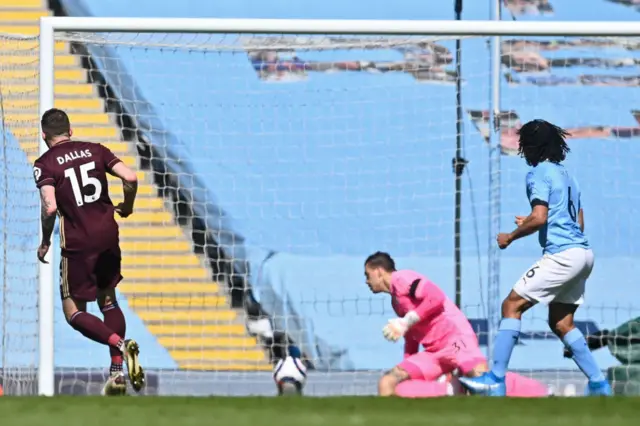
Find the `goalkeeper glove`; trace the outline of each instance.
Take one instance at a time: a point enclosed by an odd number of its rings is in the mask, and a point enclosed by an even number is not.
[[[396,341],[403,337],[411,326],[420,320],[419,316],[413,311],[409,311],[403,318],[398,318],[390,319],[387,324],[383,329],[383,335],[387,340],[395,342]]]

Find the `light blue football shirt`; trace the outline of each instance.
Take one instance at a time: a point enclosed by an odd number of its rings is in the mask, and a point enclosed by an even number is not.
[[[528,200],[533,208],[536,204],[549,206],[547,223],[539,231],[539,241],[544,253],[553,254],[575,247],[589,248],[589,242],[581,230],[578,221],[578,213],[581,207],[580,191],[577,181],[571,176],[563,165],[547,162],[542,162],[535,167],[527,174],[526,183]]]

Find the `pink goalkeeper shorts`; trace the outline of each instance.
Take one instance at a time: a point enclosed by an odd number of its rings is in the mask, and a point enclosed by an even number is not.
[[[424,352],[420,352],[408,357],[402,362],[398,366],[408,373],[411,379],[435,380],[444,374],[450,373],[458,369],[462,375],[466,374],[482,363],[486,363],[486,359],[480,349],[475,336],[469,337],[460,337],[452,340],[437,351]]]

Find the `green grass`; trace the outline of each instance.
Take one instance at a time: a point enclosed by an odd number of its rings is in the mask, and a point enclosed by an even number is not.
[[[338,426],[342,425],[383,426],[415,425],[426,426],[446,425],[501,426],[637,426],[640,421],[640,399],[626,398],[556,398],[532,400],[468,397],[421,400],[385,399],[371,397],[325,398],[170,398],[150,397],[132,398],[68,397],[44,398],[21,398],[1,397],[0,402],[1,426],[22,425],[47,426],[152,425],[188,426],[192,425],[215,426]]]

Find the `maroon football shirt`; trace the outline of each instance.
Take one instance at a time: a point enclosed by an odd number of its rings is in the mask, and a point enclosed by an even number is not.
[[[114,218],[114,207],[109,196],[107,176],[113,166],[121,161],[107,148],[100,144],[87,142],[68,140],[53,146],[34,163],[34,177],[38,188],[47,185],[54,185],[60,223],[61,247],[64,253],[70,254],[89,251],[93,252],[106,250],[118,244],[118,226]]]

